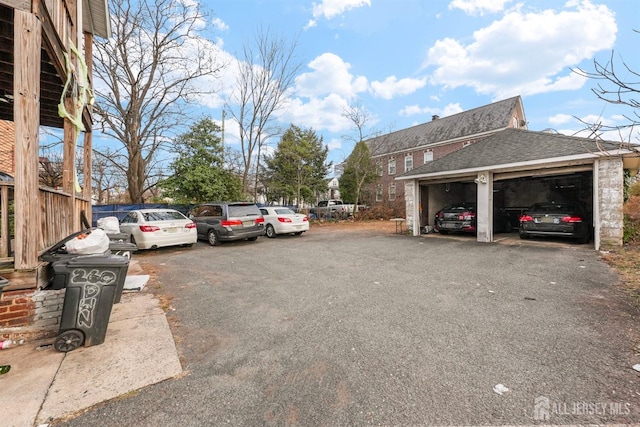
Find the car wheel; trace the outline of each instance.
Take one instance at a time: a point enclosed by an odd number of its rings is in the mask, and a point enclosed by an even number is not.
[[[250,241],[256,241],[258,237],[259,236],[253,236],[255,237],[251,237],[246,240]]]
[[[136,244],[136,246],[139,250],[140,248],[138,247],[134,237],[132,234],[130,237],[130,243],[135,244]]]
[[[302,235],[303,232],[295,232],[294,235],[298,236]]]
[[[527,233],[521,232],[519,233],[520,239],[525,239],[525,240],[530,238],[530,237]]]
[[[220,242],[216,233],[213,229],[212,229],[208,231],[207,236],[208,241],[211,246],[219,246]]]
[[[274,227],[270,224],[268,224],[266,228],[266,233],[265,233],[268,238],[272,238],[276,237],[276,233]]]
[[[449,231],[447,230],[439,230],[439,233],[445,235],[449,233]]]

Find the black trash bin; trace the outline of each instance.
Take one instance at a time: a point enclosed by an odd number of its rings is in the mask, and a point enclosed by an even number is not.
[[[122,256],[130,259],[133,252],[137,251],[137,246],[133,243],[116,241],[114,240],[110,240],[109,249],[113,254]]]
[[[85,255],[59,261],[53,263],[54,272],[59,281],[64,279],[65,294],[60,325],[60,332],[54,343],[54,348],[59,351],[66,352],[74,350],[81,345],[88,346],[102,344],[105,338],[111,312],[114,303],[120,301],[129,262],[128,258],[110,254],[98,254],[96,255]]]

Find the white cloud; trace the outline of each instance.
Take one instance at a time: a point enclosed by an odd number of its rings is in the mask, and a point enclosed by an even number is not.
[[[399,95],[408,95],[425,86],[427,82],[426,78],[420,79],[405,78],[399,80],[394,76],[389,76],[383,82],[375,81],[371,82],[371,88],[374,96],[380,98],[388,100]]]
[[[298,96],[309,97],[329,94],[333,93],[349,99],[359,93],[367,90],[368,84],[366,77],[360,76],[355,76],[350,73],[351,64],[345,62],[337,55],[330,53],[324,53],[311,61],[308,65],[312,72],[304,73],[296,78],[296,86],[295,91]]]
[[[340,150],[342,147],[342,141],[336,138],[333,138],[326,144],[330,151],[331,150]]]
[[[483,15],[486,13],[496,13],[504,10],[505,4],[510,2],[512,0],[453,0],[449,5],[449,9],[459,9],[470,15]]]
[[[451,103],[443,108],[423,107],[416,105],[408,106],[400,110],[399,115],[403,116],[422,115],[437,115],[441,117],[446,117],[463,111],[459,103]]]
[[[339,133],[349,129],[351,124],[342,114],[343,109],[348,105],[348,100],[337,94],[330,94],[323,97],[312,97],[308,100],[304,100],[300,98],[291,99],[288,108],[282,110],[278,115],[279,121],[293,123],[306,128],[312,128],[318,131],[327,131]]]
[[[554,125],[565,124],[574,120],[574,117],[566,114],[556,114],[548,119],[548,122]]]
[[[229,26],[221,19],[216,17],[212,21],[213,26],[220,31],[225,31],[229,30]]]
[[[539,12],[523,13],[519,7],[509,11],[501,19],[474,33],[472,42],[466,45],[456,40],[449,38],[438,40],[429,51],[425,66],[436,66],[431,79],[433,83],[442,85],[446,88],[473,87],[478,94],[489,94],[498,99],[518,94],[526,95],[563,90],[572,90],[582,87],[587,79],[569,70],[581,61],[592,58],[596,52],[613,48],[617,31],[614,13],[604,5],[594,5],[588,0],[568,2],[560,11],[550,9]]]
[[[565,127],[557,130],[560,134],[589,138],[593,138],[597,135],[601,139],[617,142],[635,142],[633,139],[633,129],[629,127],[624,127],[629,124],[628,120],[623,116],[616,114],[607,117],[607,116],[592,114],[585,115],[579,118],[563,114],[559,114],[548,119],[553,125],[561,124]],[[594,125],[603,125],[605,129],[598,129],[595,134],[590,128]],[[624,126],[618,130],[613,128],[617,126]]]
[[[316,18],[323,17],[328,20],[340,15],[347,11],[364,6],[371,6],[371,0],[323,0],[320,4],[313,3],[313,17]]]

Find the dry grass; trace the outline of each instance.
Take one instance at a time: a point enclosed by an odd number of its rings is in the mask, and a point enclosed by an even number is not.
[[[634,298],[640,306],[640,246],[626,246],[619,248],[614,248],[602,253],[601,259],[618,271],[624,289]]]

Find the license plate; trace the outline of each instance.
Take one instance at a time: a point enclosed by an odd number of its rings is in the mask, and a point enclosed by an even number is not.
[[[299,229],[302,227],[300,225],[296,225],[295,228],[295,229]]]
[[[177,228],[173,227],[172,228],[168,228],[167,227],[166,232],[171,233],[175,233],[177,232]]]
[[[253,224],[253,221],[243,221],[243,226],[253,226],[254,222]]]

